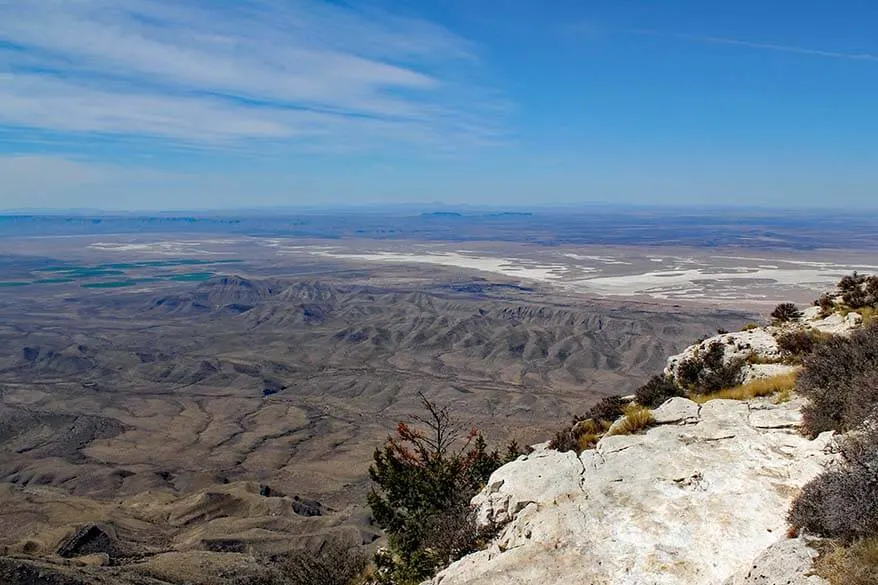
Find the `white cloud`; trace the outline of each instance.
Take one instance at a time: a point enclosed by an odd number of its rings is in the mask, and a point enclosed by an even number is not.
[[[390,142],[435,146],[450,142],[477,143],[494,139],[498,104],[467,80],[467,72],[478,65],[470,43],[427,21],[399,17],[373,10],[356,10],[314,0],[237,0],[228,4],[204,0],[0,0],[0,119],[0,125],[54,132],[149,137],[189,144],[224,148],[252,139],[325,148],[368,148]]]

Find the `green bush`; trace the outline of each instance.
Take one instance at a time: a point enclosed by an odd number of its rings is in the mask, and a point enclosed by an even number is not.
[[[484,438],[475,431],[465,433],[463,427],[452,418],[448,407],[438,406],[421,396],[426,415],[414,419],[424,428],[418,429],[404,423],[398,424],[396,436],[389,438],[383,449],[376,449],[368,472],[375,486],[368,495],[368,502],[376,522],[388,534],[389,550],[375,557],[379,583],[402,585],[418,583],[431,577],[439,569],[464,555],[477,549],[484,535],[477,527],[470,501],[504,460],[496,450],[488,451]],[[511,457],[511,443],[507,455]]]
[[[672,377],[663,375],[656,375],[645,384],[635,391],[635,399],[641,405],[654,408],[659,406],[672,397],[683,396],[684,392],[676,383]]]
[[[807,434],[814,436],[826,430],[844,431],[855,428],[864,421],[866,416],[878,405],[878,395],[868,390],[871,377],[878,369],[878,323],[874,323],[856,331],[849,337],[834,336],[817,346],[803,361],[803,368],[797,380],[796,390],[809,400],[803,408],[803,427]]]
[[[842,299],[845,305],[851,309],[858,309],[878,305],[878,276],[866,276],[854,272],[853,274],[842,278],[838,285],[838,287],[842,294]]]
[[[727,362],[725,361],[723,344],[718,341],[713,341],[705,351],[679,363],[677,370],[677,378],[683,386],[697,394],[705,394],[736,386],[741,382],[744,359],[732,359]]]
[[[786,322],[796,320],[800,318],[803,314],[794,303],[785,302],[777,305],[771,314],[771,317],[780,322]]]

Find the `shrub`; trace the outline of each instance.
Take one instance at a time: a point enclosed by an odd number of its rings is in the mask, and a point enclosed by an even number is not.
[[[318,549],[300,549],[271,560],[267,563],[274,566],[282,577],[278,580],[285,585],[352,585],[362,576],[368,564],[367,557],[359,546],[345,543],[337,539],[325,541]]]
[[[748,400],[753,398],[769,396],[779,393],[789,392],[795,384],[797,373],[783,374],[767,378],[760,378],[744,384],[712,393],[692,396],[693,400],[699,403],[704,403],[716,399]]]
[[[878,414],[878,370],[873,370],[856,378],[851,381],[843,415],[844,429],[855,429],[864,422],[873,418]]]
[[[715,340],[708,346],[706,351],[680,363],[677,369],[677,377],[683,386],[697,394],[704,394],[714,392],[738,385],[741,379],[744,360],[735,358],[726,362],[723,344]]]
[[[676,383],[672,377],[663,375],[656,375],[645,384],[635,391],[635,400],[641,405],[653,408],[658,407],[670,398],[677,396],[683,396],[684,392]]]
[[[878,323],[873,323],[856,331],[848,338],[834,336],[819,345],[803,360],[803,368],[796,385],[796,390],[810,401],[802,409],[804,429],[811,437],[828,430],[843,431],[854,428],[863,421],[851,413],[863,413],[869,411],[868,404],[877,399],[867,391],[856,391],[864,382],[864,377],[878,370]]]
[[[421,399],[427,414],[414,419],[426,429],[415,429],[404,423],[398,425],[395,437],[390,437],[383,449],[376,449],[368,472],[375,486],[368,495],[368,503],[377,524],[387,533],[390,551],[375,558],[379,571],[378,581],[398,585],[420,582],[431,577],[439,568],[476,549],[482,536],[476,525],[469,502],[503,461],[497,451],[489,452],[482,436],[474,431],[464,434],[462,426],[453,420],[448,407],[437,406],[421,395]]]
[[[878,304],[878,276],[873,275],[866,278],[864,285],[864,290],[869,298],[872,304]]]
[[[828,581],[832,585],[875,585],[878,581],[878,537],[856,541],[846,546],[842,545],[831,545],[831,550],[821,554],[814,564],[815,572]]]
[[[854,288],[843,293],[842,298],[845,305],[852,309],[858,309],[868,305],[868,296],[861,288]]]
[[[843,277],[838,284],[838,288],[842,293],[842,299],[845,305],[851,309],[858,309],[878,305],[878,276],[866,276],[854,272],[852,275]]]
[[[548,447],[561,452],[574,451],[578,453],[595,445],[601,436],[617,418],[622,415],[627,402],[620,395],[609,395],[602,398],[583,415],[574,417],[572,425],[559,430],[550,441]]]
[[[860,288],[860,287],[865,281],[865,276],[860,274],[855,270],[851,275],[847,275],[842,278],[837,285],[838,289],[843,292],[849,292]]]
[[[786,302],[777,305],[771,314],[771,317],[780,322],[786,322],[796,320],[802,316],[801,312],[795,304]]]
[[[593,419],[597,421],[607,421],[612,422],[622,415],[626,402],[620,395],[610,395],[602,398],[594,406],[589,409],[583,419]]]
[[[616,417],[611,419],[575,418],[571,427],[567,427],[556,433],[555,437],[549,442],[549,448],[557,450],[561,452],[572,451],[579,453],[584,450],[594,447],[600,438],[612,424]]]
[[[828,316],[833,312],[835,308],[835,304],[834,300],[832,296],[828,294],[823,294],[815,301],[815,305],[821,307],[820,316],[824,318]]]
[[[798,330],[785,333],[777,337],[777,343],[779,348],[785,353],[787,357],[795,360],[799,360],[806,355],[811,353],[818,344],[827,339],[829,335],[813,329],[806,330]]]
[[[746,324],[742,327],[741,331],[748,331],[753,330],[759,328],[759,324],[751,322]]]
[[[646,429],[654,423],[654,418],[650,409],[644,406],[635,404],[631,404],[625,408],[624,417],[607,433],[613,435],[624,435],[636,433]]]
[[[562,452],[573,451],[579,453],[581,450],[577,437],[574,432],[575,427],[567,426],[556,432],[552,439],[549,441],[548,448]]]
[[[847,437],[841,443],[841,462],[838,466],[823,473],[806,485],[793,503],[788,518],[791,525],[825,537],[839,538],[849,542],[855,539],[878,536],[878,481],[875,476],[878,469],[878,428],[873,426],[865,430]]]

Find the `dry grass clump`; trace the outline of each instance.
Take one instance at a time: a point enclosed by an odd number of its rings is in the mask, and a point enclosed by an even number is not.
[[[559,430],[549,443],[549,448],[563,452],[570,451],[580,452],[594,447],[600,438],[618,417],[622,415],[627,402],[620,396],[614,395],[604,397],[587,411],[585,416],[575,416],[572,425]]]
[[[874,307],[864,307],[856,310],[861,315],[863,319],[863,325],[870,325],[878,320],[878,308]]]
[[[857,541],[847,546],[836,545],[829,551],[821,555],[815,563],[815,570],[817,574],[825,579],[832,585],[875,585],[878,581],[878,537],[874,537]]]
[[[611,435],[624,435],[636,433],[646,429],[654,423],[654,418],[650,409],[644,406],[636,404],[629,404],[624,411],[624,418],[612,429],[606,434]]]
[[[758,323],[751,322],[746,324],[741,328],[741,331],[750,331],[756,329],[760,327]]]
[[[745,400],[773,395],[778,393],[787,395],[787,401],[795,384],[798,372],[793,372],[765,378],[757,379],[747,383],[708,394],[694,394],[689,397],[694,401],[701,404],[711,400],[720,399]]]

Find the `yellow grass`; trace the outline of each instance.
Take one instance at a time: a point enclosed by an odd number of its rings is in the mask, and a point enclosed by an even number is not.
[[[863,317],[863,325],[869,325],[878,318],[878,308],[874,307],[864,307],[856,311]]]
[[[607,434],[612,435],[620,435],[633,434],[645,429],[654,423],[654,419],[651,411],[649,408],[635,404],[629,404],[624,411],[624,417],[618,425]]]
[[[601,434],[587,433],[578,437],[577,441],[580,450],[584,450],[591,449],[595,447],[602,436]]]
[[[770,396],[778,393],[782,396],[787,392],[787,399],[794,386],[798,372],[793,372],[768,378],[758,379],[742,385],[712,393],[703,395],[693,394],[690,398],[696,402],[703,403],[717,399],[746,400],[758,397]]]
[[[816,572],[832,585],[875,585],[878,581],[878,536],[853,543],[847,546],[836,545],[828,552],[821,555],[815,564]]]
[[[594,448],[600,439],[613,424],[609,421],[597,421],[593,419],[586,419],[578,423],[575,429],[577,440],[580,450],[584,450]]]

